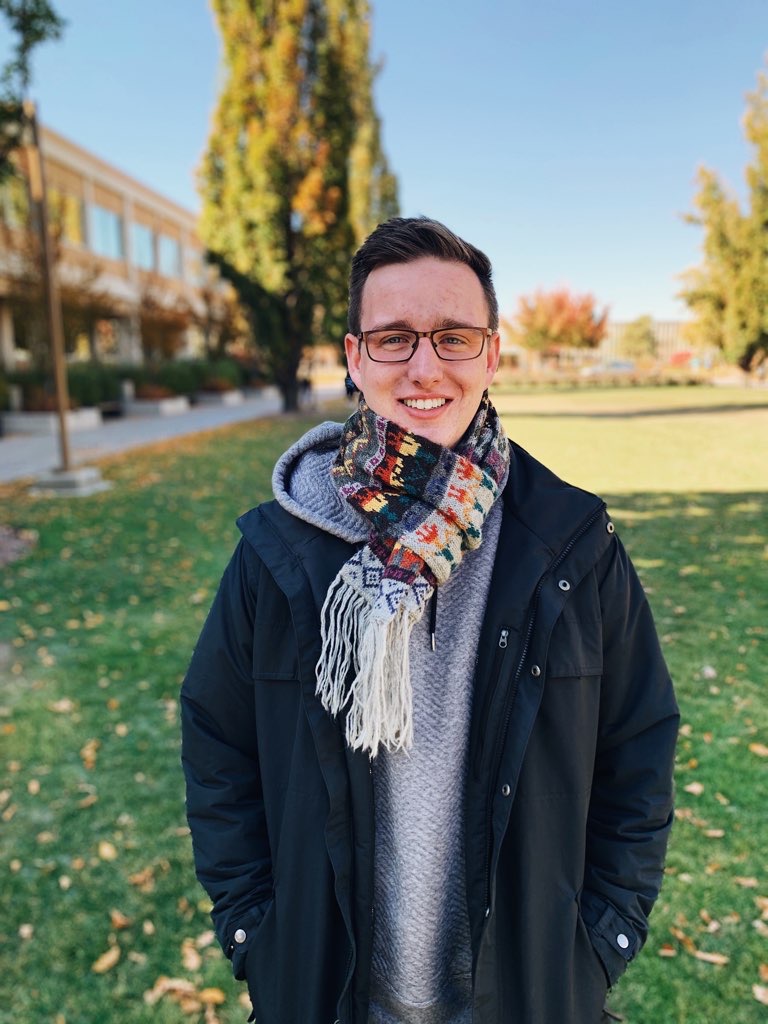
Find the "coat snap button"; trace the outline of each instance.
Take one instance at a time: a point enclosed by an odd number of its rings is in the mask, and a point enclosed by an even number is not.
[[[501,788],[502,795],[506,797],[510,795],[511,791],[509,784],[504,784]]]
[[[629,946],[629,940],[627,936],[623,933],[619,933],[616,938],[617,945],[622,949],[627,949]]]
[[[615,530],[615,527],[612,521],[609,520],[606,525],[606,529],[609,534],[613,534]]]
[[[530,672],[533,677],[539,677],[541,674],[541,668],[535,664],[531,666]]]
[[[242,928],[238,928],[234,934],[234,939],[236,943],[241,944],[245,942],[247,937],[247,933]]]
[[[564,579],[558,581],[558,586],[563,592],[567,592],[571,589],[571,585],[568,580]]]

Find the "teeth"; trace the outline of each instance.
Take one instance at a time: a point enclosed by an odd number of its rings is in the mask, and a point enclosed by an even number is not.
[[[433,399],[404,399],[403,402],[407,407],[422,410],[429,410],[443,406],[446,402],[446,398],[435,398]]]

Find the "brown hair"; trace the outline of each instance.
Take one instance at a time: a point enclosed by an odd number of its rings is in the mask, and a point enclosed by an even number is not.
[[[357,335],[361,328],[361,312],[363,288],[368,277],[373,270],[385,265],[407,263],[425,257],[432,257],[449,262],[463,263],[474,271],[482,287],[488,307],[489,326],[494,332],[498,327],[498,302],[492,280],[492,269],[490,261],[484,253],[458,236],[440,222],[423,216],[409,218],[394,217],[379,225],[362,244],[353,257],[349,282],[348,327],[350,333]]]

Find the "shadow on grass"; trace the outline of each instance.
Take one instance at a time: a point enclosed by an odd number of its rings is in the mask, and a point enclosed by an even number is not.
[[[633,419],[663,416],[670,417],[732,413],[746,413],[768,409],[768,400],[749,404],[727,403],[716,405],[699,405],[676,408],[668,405],[638,409],[627,409],[626,411],[589,409],[585,411],[554,409],[550,411],[529,411],[504,408],[503,415],[520,419],[544,419],[548,418],[569,419]]]

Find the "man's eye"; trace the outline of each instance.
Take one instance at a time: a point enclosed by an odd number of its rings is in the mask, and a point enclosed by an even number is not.
[[[461,335],[453,334],[440,336],[438,343],[439,345],[447,347],[460,347],[468,345],[468,339]]]
[[[399,347],[411,345],[410,339],[401,335],[388,335],[379,339],[376,343],[383,347]]]

